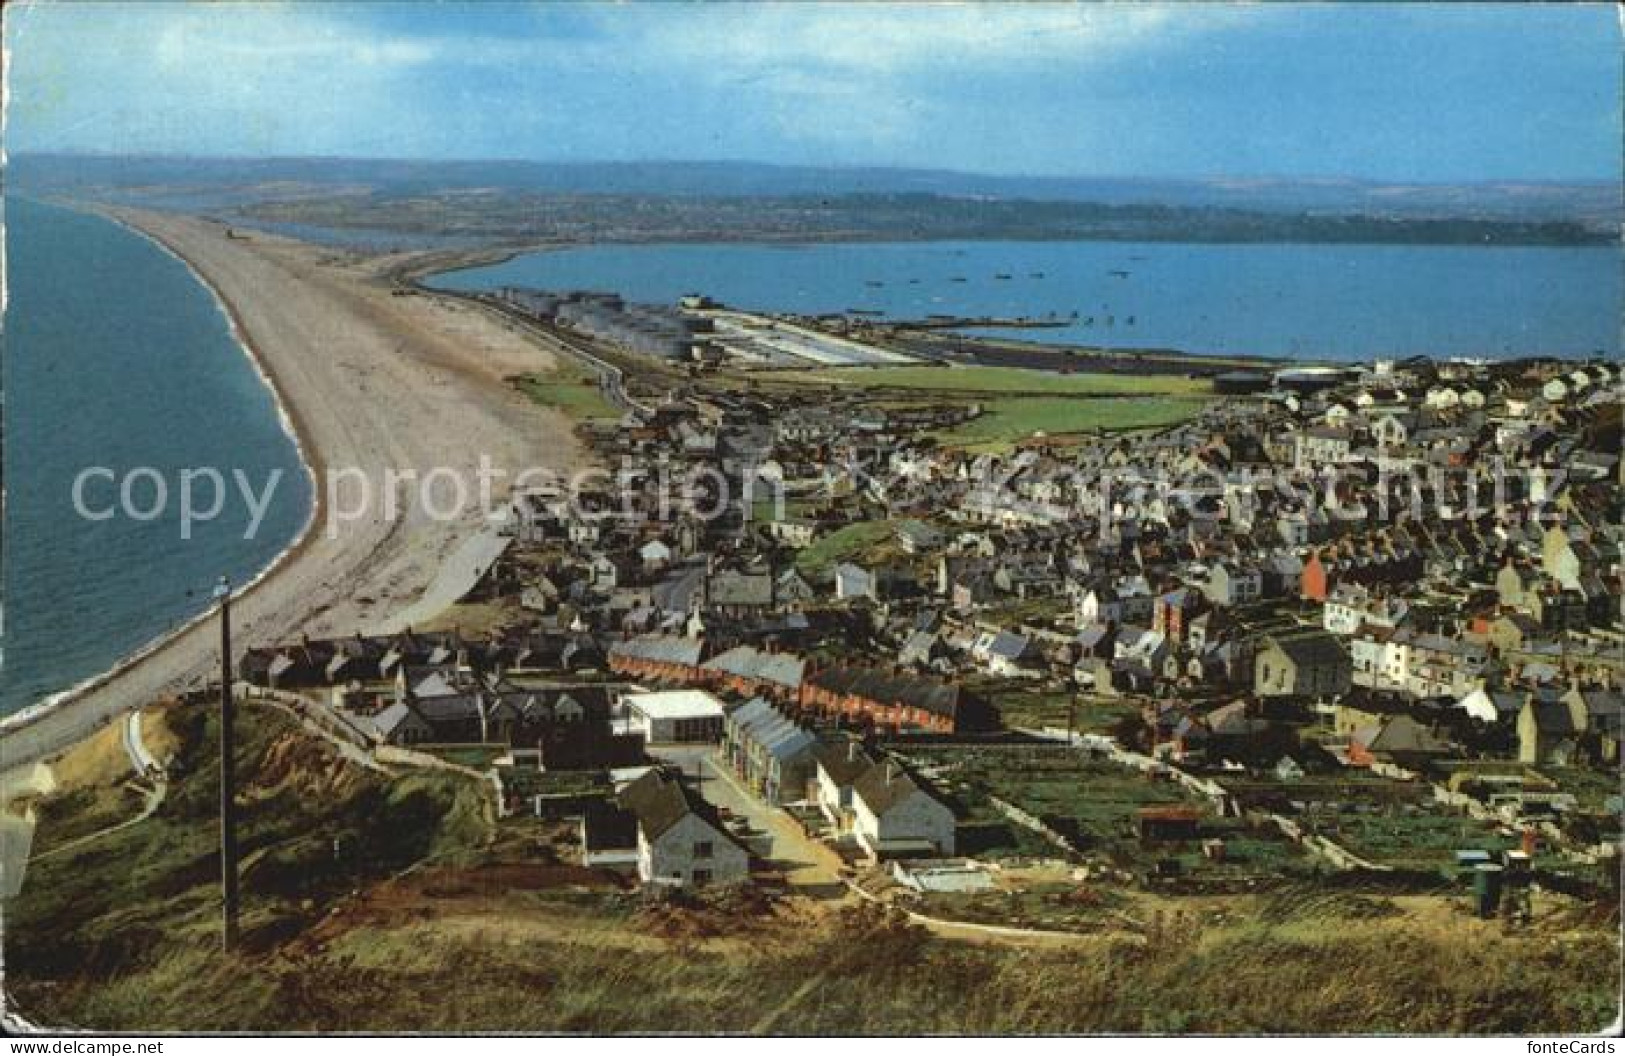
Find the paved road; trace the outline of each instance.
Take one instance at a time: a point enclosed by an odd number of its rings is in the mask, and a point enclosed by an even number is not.
[[[683,773],[692,780],[704,776],[696,783],[707,802],[748,820],[754,832],[766,834],[770,841],[767,858],[785,872],[789,884],[800,893],[822,898],[845,898],[847,892],[838,872],[842,863],[834,851],[806,835],[789,815],[752,795],[731,771],[714,746],[655,746],[650,749],[652,755],[681,767]]]

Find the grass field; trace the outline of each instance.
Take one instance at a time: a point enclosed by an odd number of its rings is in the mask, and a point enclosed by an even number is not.
[[[523,375],[514,382],[519,390],[538,404],[560,410],[570,417],[579,421],[619,419],[622,414],[603,397],[595,376],[571,362],[561,358],[555,369],[546,373]]]
[[[982,415],[937,435],[943,443],[983,450],[1001,450],[1038,435],[1059,436],[1099,430],[1109,432],[1168,427],[1197,415],[1207,402],[1193,397],[1151,396],[1143,398],[1074,398],[1064,397],[1003,397],[984,402]]]
[[[499,896],[473,912],[383,915],[296,953],[228,958],[206,943],[172,944],[141,969],[51,991],[45,1011],[84,1027],[162,1030],[271,1030],[673,1032],[819,1035],[1014,1034],[1074,1032],[1568,1034],[1598,1031],[1615,1015],[1617,960],[1612,941],[1597,931],[1563,940],[1510,937],[1476,921],[1448,930],[1424,922],[1337,916],[1333,906],[1277,922],[1278,912],[1220,925],[1191,913],[1150,947],[1107,935],[1063,951],[951,942],[869,908],[817,920],[673,909],[662,916],[722,932],[722,939],[672,940],[651,932],[645,914],[549,893]],[[19,998],[42,996],[25,984]]]
[[[1499,834],[1495,826],[1463,816],[1407,811],[1404,805],[1391,805],[1381,812],[1372,814],[1348,814],[1317,822],[1314,830],[1361,856],[1378,863],[1405,869],[1451,871],[1454,866],[1454,851],[1461,849],[1479,849],[1495,852],[1517,846],[1517,840]]]
[[[1199,890],[1235,888],[1237,882],[1272,885],[1313,874],[1314,864],[1273,829],[1255,829],[1237,820],[1215,816],[1207,802],[1176,783],[1160,780],[1115,763],[1089,760],[1073,750],[1053,745],[1005,749],[999,752],[951,747],[921,747],[910,751],[910,759],[927,764],[942,789],[953,797],[960,813],[975,825],[997,824],[1003,816],[992,802],[995,797],[1040,818],[1064,834],[1084,853],[1102,857],[1120,868],[1143,871],[1160,859],[1177,858],[1184,877]],[[1193,840],[1146,843],[1139,838],[1136,813],[1144,806],[1185,805],[1202,813],[1201,837],[1222,839],[1226,853],[1221,858],[1207,859]],[[1015,841],[1016,852],[1029,853],[1024,839]]]
[[[890,367],[783,371],[771,375],[772,380],[876,388],[891,388],[918,391],[1052,395],[1203,395],[1211,392],[1211,384],[1206,380],[1178,376],[1089,373],[1070,374],[1006,367],[977,366],[959,367],[916,366],[894,366]]]
[[[895,524],[890,520],[860,522],[848,525],[815,540],[812,544],[798,552],[796,559],[797,568],[805,573],[820,573],[885,542],[895,534]]]
[[[1123,719],[1140,716],[1140,706],[1132,701],[1084,694],[1076,695],[1069,690],[1050,690],[1034,688],[1004,679],[988,678],[967,683],[999,709],[1003,725],[1014,728],[1039,729],[1046,727],[1065,728],[1070,708],[1074,730],[1085,733],[1110,733]]]

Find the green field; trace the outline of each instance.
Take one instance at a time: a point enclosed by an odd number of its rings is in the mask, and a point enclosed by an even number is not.
[[[895,524],[889,520],[860,522],[848,525],[817,539],[797,554],[796,567],[804,573],[819,573],[889,540],[895,532]]]
[[[1070,707],[1074,729],[1079,732],[1109,734],[1122,720],[1140,716],[1140,706],[1130,700],[1101,697],[1090,694],[1077,694],[1065,689],[1041,689],[1007,679],[989,677],[965,680],[966,687],[982,695],[997,708],[1006,727],[1019,728],[1065,727]]]
[[[978,417],[937,435],[943,443],[983,450],[1001,450],[1041,433],[1051,437],[1097,430],[1110,432],[1171,426],[1197,415],[1207,401],[1190,397],[1154,396],[1139,398],[1006,397],[988,401]]]
[[[1415,813],[1405,809],[1405,805],[1389,805],[1377,814],[1347,814],[1315,822],[1313,830],[1359,855],[1377,863],[1405,869],[1451,871],[1454,867],[1454,852],[1459,849],[1477,849],[1497,852],[1518,845],[1514,838],[1500,834],[1495,826],[1463,816],[1430,813],[1419,807]]]
[[[1137,855],[1135,817],[1142,806],[1178,804],[1204,806],[1176,783],[1154,780],[1119,764],[1087,760],[1081,753],[1060,745],[1036,745],[996,752],[981,747],[921,746],[909,750],[908,759],[933,771],[926,774],[943,793],[953,799],[956,812],[969,821],[999,821],[1003,816],[991,802],[995,797],[1063,828],[1073,828],[1080,845],[1115,857],[1133,858]]]
[[[1171,375],[1143,375],[1088,373],[1067,374],[1007,367],[973,366],[966,367],[902,366],[868,368],[856,367],[778,372],[771,379],[836,385],[963,393],[990,393],[1050,395],[1199,395],[1211,392],[1211,384],[1207,380]]]
[[[594,375],[569,362],[561,361],[554,370],[546,373],[523,375],[514,382],[519,390],[538,404],[560,410],[571,418],[582,421],[619,419],[622,413],[604,398]]]

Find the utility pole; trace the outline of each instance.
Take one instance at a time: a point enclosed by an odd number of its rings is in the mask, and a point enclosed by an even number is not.
[[[234,714],[230,614],[231,589],[228,579],[222,575],[213,594],[220,602],[221,658],[220,769],[220,841],[223,923],[222,948],[229,953],[237,947],[239,906],[238,887],[238,856],[236,834],[234,752]]]

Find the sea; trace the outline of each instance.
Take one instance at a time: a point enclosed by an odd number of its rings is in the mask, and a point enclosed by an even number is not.
[[[670,303],[685,293],[701,293],[738,308],[811,314],[857,311],[888,319],[922,319],[930,315],[1050,321],[1055,328],[972,328],[972,332],[1060,345],[1348,361],[1417,355],[1495,359],[1542,355],[1576,358],[1620,356],[1625,280],[1619,247],[1506,247],[1397,245],[1199,244],[1058,241],[1022,242],[841,243],[791,246],[696,244],[591,247],[530,253],[499,264],[439,275],[433,283],[448,289],[479,290],[509,285],[614,291],[636,302]]]
[[[295,539],[311,509],[310,483],[268,388],[236,340],[221,305],[182,262],[147,239],[99,216],[10,196],[4,201],[6,304],[0,336],[4,407],[3,479],[5,490],[0,575],[4,606],[3,660],[0,664],[0,715],[27,708],[94,676],[207,608],[218,575],[246,584]],[[213,467],[224,477],[229,495],[216,519],[193,524],[189,539],[182,538],[181,471]],[[256,532],[244,539],[252,515],[237,494],[234,470],[260,495],[274,473],[281,473]],[[82,471],[99,467],[112,473],[86,478],[83,507],[95,515],[117,506],[127,479],[133,515],[88,520],[75,509],[74,486]],[[201,514],[212,505],[212,484],[196,476],[194,509]]]
[[[98,216],[12,196],[4,202],[7,300],[0,338],[4,406],[3,660],[0,664],[0,715],[31,706],[82,682],[206,609],[217,575],[243,584],[265,568],[296,536],[311,509],[310,485],[268,388],[236,341],[222,308],[187,267],[152,242]],[[695,291],[743,308],[813,314],[856,310],[896,319],[933,315],[1054,318],[1058,328],[978,331],[1049,343],[1348,360],[1415,354],[1496,358],[1530,355],[1619,356],[1625,296],[1618,249],[1368,246],[966,242],[958,243],[607,246],[532,253],[495,265],[442,274],[433,283],[462,291],[514,284],[550,289],[611,289],[633,300],[667,303]],[[279,484],[257,533],[244,539],[251,513],[238,497],[183,539],[178,493],[183,468],[242,473],[257,488],[280,470]],[[131,495],[141,513],[155,502],[154,474],[165,482],[167,502],[152,519],[85,519],[74,510],[73,485],[82,470],[109,469],[86,489],[94,513],[114,501],[133,468]]]

